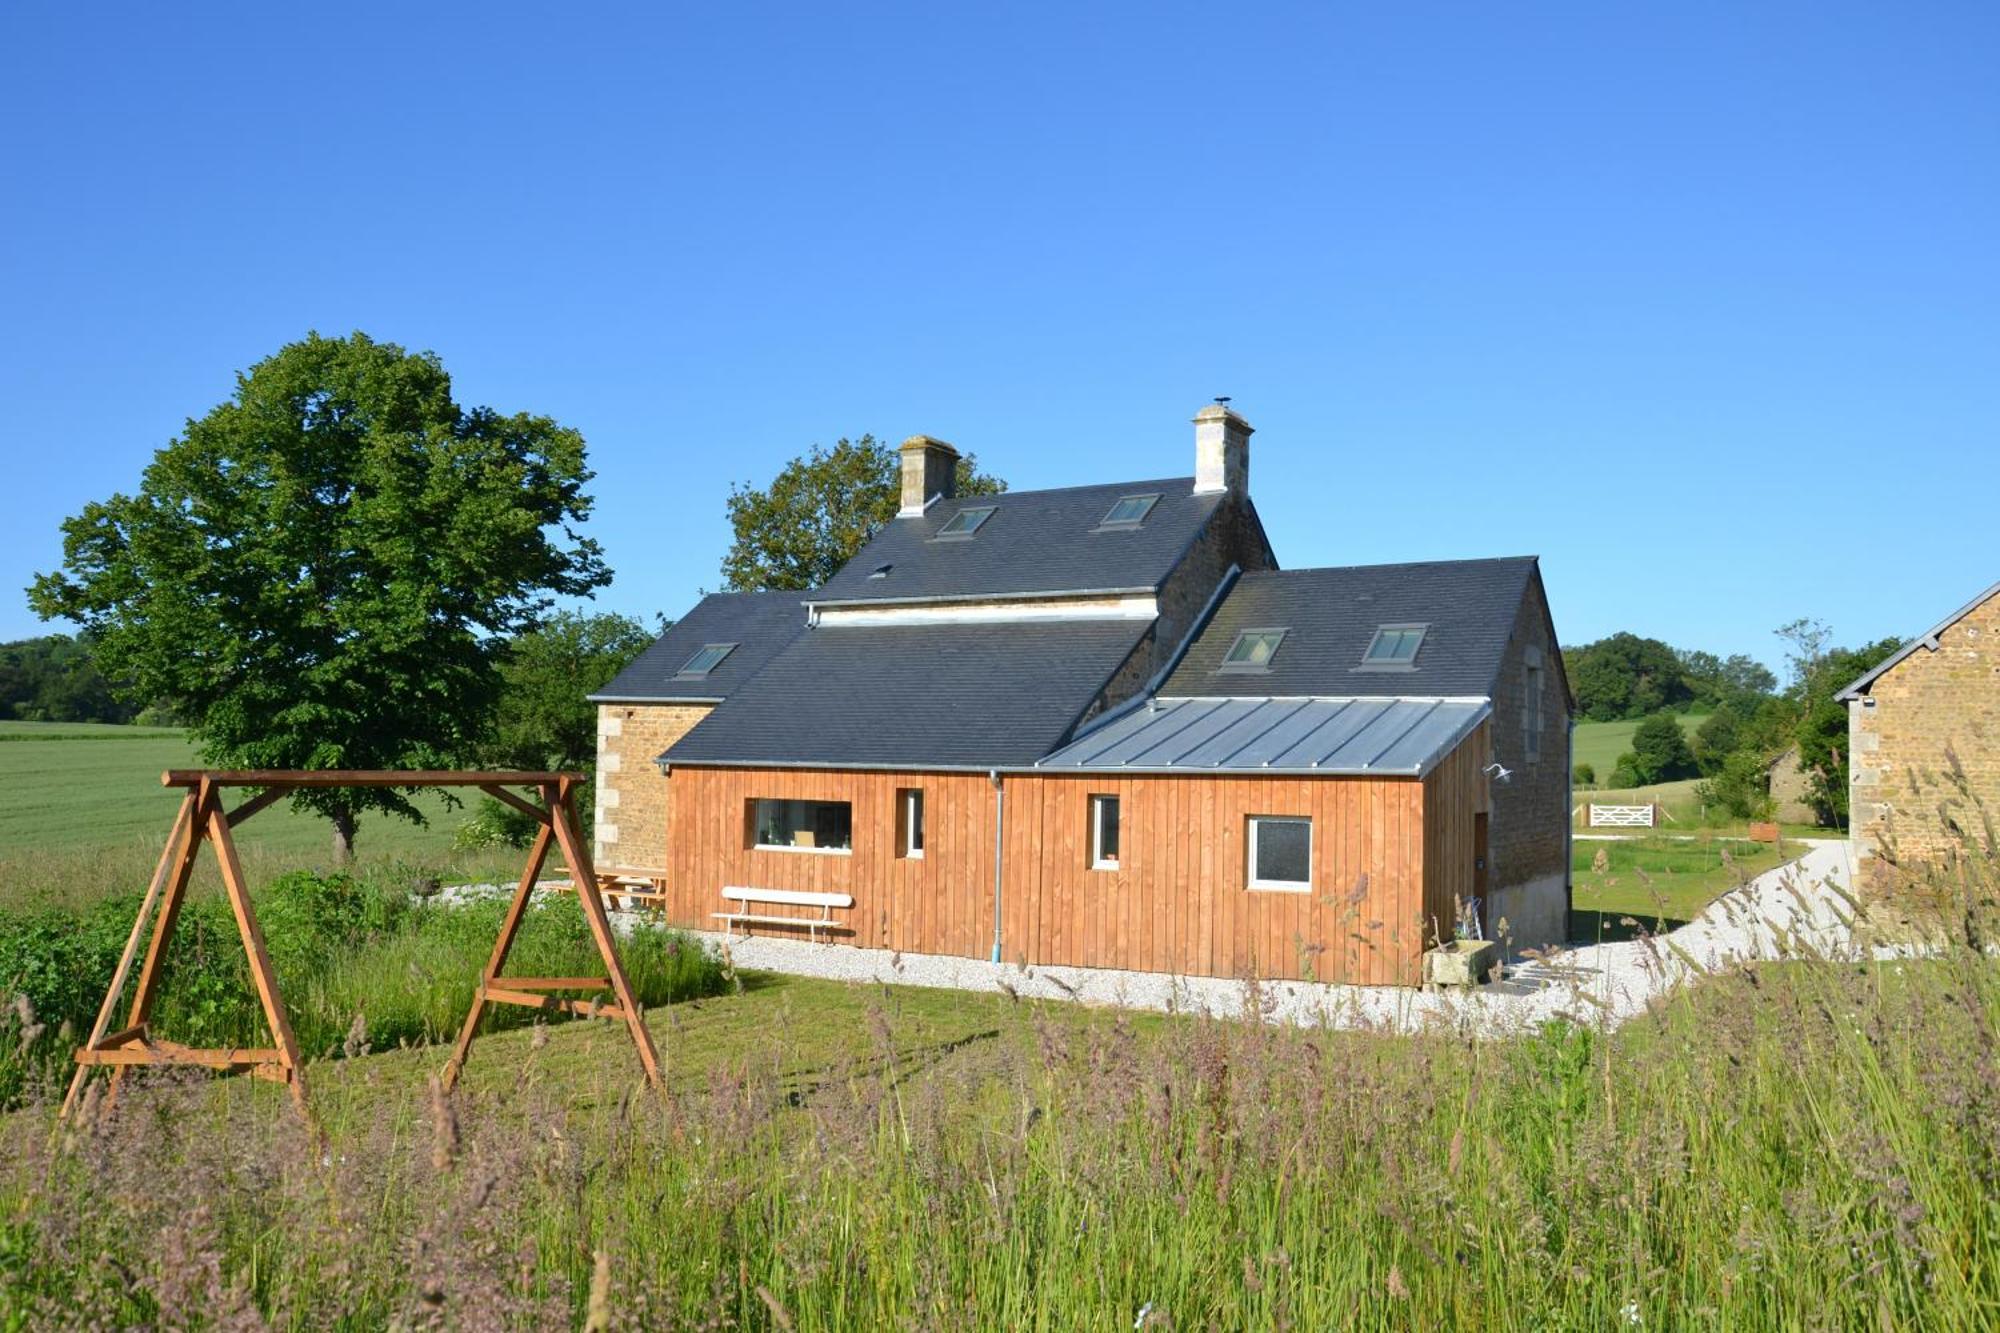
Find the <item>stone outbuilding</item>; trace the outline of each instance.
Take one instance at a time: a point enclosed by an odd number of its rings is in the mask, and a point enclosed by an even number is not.
[[[2000,827],[2000,582],[1994,584],[1839,693],[1849,710],[1851,839],[1861,886],[1876,894],[1895,891],[1899,873],[1916,874],[1926,865],[1946,864],[1965,854],[1996,855],[1994,828]]]
[[[1773,804],[1774,818],[1784,823],[1810,825],[1818,823],[1821,817],[1808,798],[1810,775],[1803,766],[1799,749],[1795,744],[1767,764],[1768,791]]]

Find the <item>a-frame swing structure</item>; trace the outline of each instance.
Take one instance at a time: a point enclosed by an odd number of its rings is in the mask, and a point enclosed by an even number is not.
[[[295,770],[168,770],[161,783],[186,792],[89,1038],[74,1054],[78,1065],[60,1114],[69,1115],[92,1069],[109,1068],[113,1097],[127,1069],[142,1066],[189,1066],[236,1072],[287,1084],[301,1113],[306,1111],[303,1058],[291,1029],[230,831],[275,802],[301,789],[353,787],[395,788],[474,787],[536,820],[539,830],[443,1079],[446,1088],[456,1083],[487,1004],[504,1003],[625,1020],[650,1084],[659,1085],[658,1059],[643,1016],[624,971],[575,810],[576,775],[550,772]],[[149,1027],[166,952],[203,843],[212,845],[273,1044],[265,1048],[193,1048],[156,1036]],[[507,977],[501,972],[552,847],[564,858],[606,972],[602,977]],[[147,945],[125,1027],[109,1030],[143,940]],[[615,997],[608,1006],[548,993],[567,990],[608,991]],[[262,789],[232,809],[224,809],[222,792],[229,787]],[[530,788],[542,798],[539,806],[507,789]]]

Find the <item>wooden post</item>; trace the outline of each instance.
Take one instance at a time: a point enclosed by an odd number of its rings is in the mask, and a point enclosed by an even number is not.
[[[641,1010],[617,954],[603,899],[598,890],[594,865],[584,845],[574,803],[574,780],[567,775],[562,777],[550,805],[555,833],[578,888],[578,897],[607,970],[611,986],[639,1054],[649,1084],[657,1088],[661,1082],[657,1056]]]
[[[536,816],[543,821],[532,846],[529,857],[485,970],[479,980],[471,1007],[458,1037],[453,1054],[442,1075],[442,1086],[448,1091],[454,1087],[461,1072],[487,1002],[487,988],[498,978],[516,936],[552,842],[552,834],[546,812],[538,811]]]

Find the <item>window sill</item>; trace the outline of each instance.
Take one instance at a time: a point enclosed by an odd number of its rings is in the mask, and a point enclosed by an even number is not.
[[[916,850],[906,850],[902,855],[901,859],[910,860],[920,860],[924,859],[924,852],[920,849]]]
[[[1094,871],[1118,871],[1121,867],[1121,863],[1117,861],[1100,861],[1091,862],[1090,869]]]
[[[1283,882],[1271,882],[1252,880],[1247,883],[1247,890],[1258,892],[1269,892],[1303,894],[1311,892],[1311,883]]]
[[[756,851],[789,853],[796,854],[847,856],[852,854],[852,848],[829,848],[774,845],[757,843],[751,848]]]

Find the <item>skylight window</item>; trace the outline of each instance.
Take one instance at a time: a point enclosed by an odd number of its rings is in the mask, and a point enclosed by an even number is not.
[[[1121,497],[1100,522],[1100,528],[1138,527],[1143,522],[1160,497],[1157,493]]]
[[[676,674],[681,677],[701,677],[709,674],[737,647],[735,643],[706,644],[690,658]]]
[[[1282,628],[1248,629],[1240,632],[1225,655],[1221,667],[1224,671],[1265,671],[1289,630]]]
[[[995,506],[965,507],[956,513],[938,530],[937,536],[941,538],[971,538],[995,511]]]
[[[1413,666],[1427,629],[1423,624],[1385,625],[1378,628],[1364,656],[1362,667],[1368,669],[1406,668]]]
[[[868,577],[872,579],[885,579],[890,573],[893,567],[892,564],[885,563],[872,570]]]

